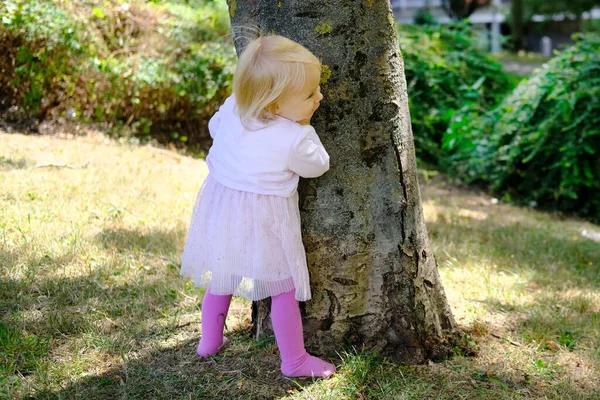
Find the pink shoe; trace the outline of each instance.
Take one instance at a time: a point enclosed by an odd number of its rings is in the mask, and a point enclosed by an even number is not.
[[[304,358],[303,356],[295,365],[290,363],[282,362],[281,371],[286,377],[323,377],[323,378],[332,376],[337,371],[334,365],[326,362],[316,357],[309,355],[307,352]]]
[[[223,335],[223,340],[221,345],[215,350],[217,351],[212,351],[209,349],[201,349],[201,346],[202,342],[200,339],[200,342],[197,348],[197,353],[201,358],[205,358],[216,355],[217,354],[229,343],[229,340],[224,336]]]

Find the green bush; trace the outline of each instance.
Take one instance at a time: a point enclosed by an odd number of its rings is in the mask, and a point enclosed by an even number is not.
[[[89,50],[81,36],[81,24],[72,20],[66,11],[49,2],[27,2],[15,0],[5,0],[0,5],[0,14],[2,18],[0,28],[0,45],[5,52],[0,56],[0,66],[3,72],[0,78],[0,89],[3,94],[1,108],[17,106],[23,109],[26,113],[36,115],[45,114],[49,107],[67,97],[75,85],[76,77],[80,71],[82,65],[78,62]]]
[[[516,84],[516,78],[504,73],[501,66],[479,49],[470,28],[466,23],[451,26],[431,25],[424,26],[402,25],[398,27],[399,40],[403,56],[408,89],[410,111],[417,157],[434,165],[444,166],[447,155],[442,148],[442,138],[454,113],[466,102],[477,104],[480,108],[493,108]]]
[[[555,207],[561,210],[578,213],[596,220],[600,220],[600,35],[580,36],[575,45],[562,52],[546,64],[527,81],[522,82],[497,108],[490,112],[483,112],[473,107],[467,107],[461,112],[456,114],[444,138],[444,147],[453,153],[452,158],[455,173],[467,181],[487,183],[496,191],[505,193],[507,197],[525,202]]]
[[[5,72],[0,79],[0,111],[13,110],[8,116],[43,118],[75,117],[85,121],[109,122],[112,127],[126,125],[132,133],[145,139],[153,137],[163,141],[173,141],[207,147],[207,120],[230,91],[230,84],[235,55],[229,32],[229,22],[225,3],[207,0],[146,2],[135,0],[125,3],[115,0],[106,1],[97,5],[82,1],[39,0],[35,2],[20,0],[3,0],[0,4],[1,25],[0,44],[10,50],[0,56],[0,66]]]

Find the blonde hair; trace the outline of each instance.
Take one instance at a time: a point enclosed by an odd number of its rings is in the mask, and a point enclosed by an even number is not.
[[[238,108],[238,113],[243,123],[246,127],[251,119],[256,119],[265,122],[275,117],[269,110],[276,102],[284,92],[301,89],[305,82],[306,76],[306,65],[316,65],[321,71],[321,64],[317,57],[303,46],[287,38],[276,35],[258,37],[248,44],[239,58],[238,64],[233,79],[233,90]]]

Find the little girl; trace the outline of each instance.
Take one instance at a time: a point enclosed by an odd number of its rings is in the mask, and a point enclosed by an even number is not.
[[[207,158],[209,173],[198,195],[182,260],[181,275],[193,278],[195,285],[207,288],[202,305],[202,335],[197,351],[200,358],[216,354],[229,341],[223,335],[224,324],[233,293],[255,301],[272,297],[271,319],[282,361],[281,372],[288,377],[314,376],[327,377],[335,372],[335,366],[308,354],[304,347],[302,325],[298,302],[309,300],[311,296],[306,258],[301,236],[297,188],[299,177],[316,178],[329,170],[329,157],[314,129],[309,123],[322,98],[319,87],[321,67],[319,60],[302,45],[280,36],[263,36],[249,43],[239,60],[233,80],[233,95],[228,98],[209,122],[209,131],[214,141]]]

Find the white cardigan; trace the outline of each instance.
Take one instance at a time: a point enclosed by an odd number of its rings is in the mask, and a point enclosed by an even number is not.
[[[244,128],[239,117],[235,111],[236,105],[232,94],[209,121],[209,130],[214,142],[207,158],[207,164],[211,175],[221,184],[233,189],[261,194],[289,197],[295,194],[300,176],[307,178],[319,177],[329,169],[329,157],[313,127],[309,125],[303,126],[285,118],[279,117],[267,124],[258,124],[256,130],[248,130]]]

